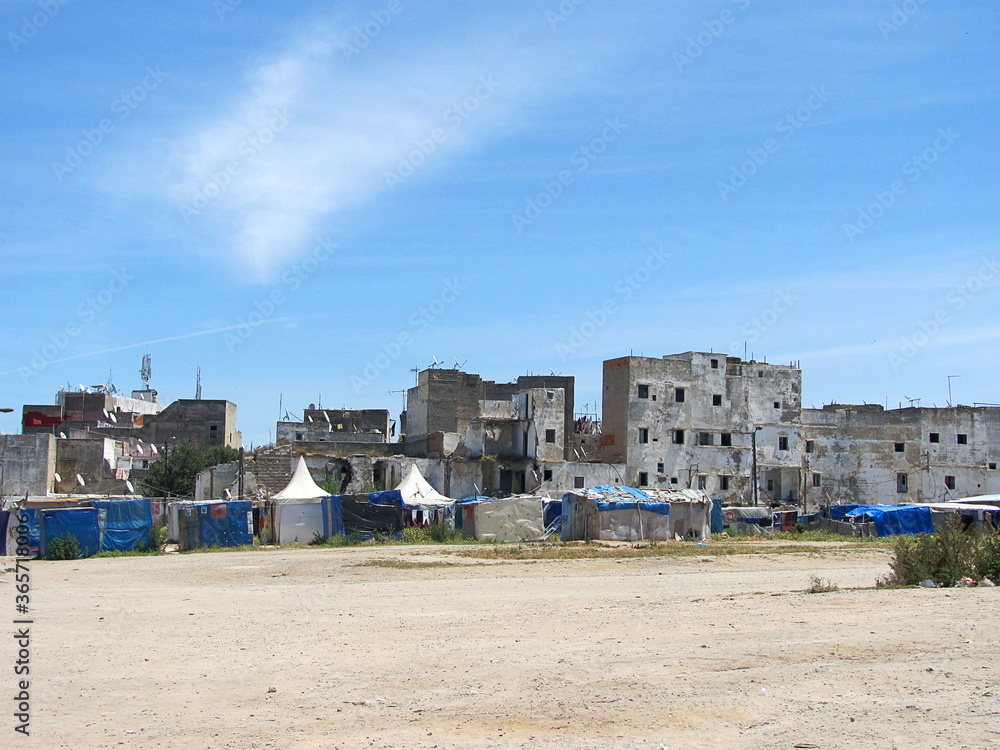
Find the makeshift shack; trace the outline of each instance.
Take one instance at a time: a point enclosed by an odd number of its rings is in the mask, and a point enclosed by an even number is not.
[[[286,544],[295,542],[308,543],[317,538],[331,537],[329,513],[332,505],[325,501],[331,497],[330,493],[318,486],[312,478],[304,459],[300,455],[296,468],[290,481],[286,487],[271,498],[274,510],[273,526],[277,544]],[[333,522],[334,534],[342,532],[340,520]]]
[[[122,499],[96,500],[90,501],[90,505],[98,511],[98,522],[102,533],[101,548],[106,551],[116,551],[123,552],[135,550],[148,550],[152,544],[151,534],[153,523],[153,513],[151,500],[144,498],[120,498]]]
[[[340,503],[342,511],[342,520],[344,532],[348,536],[357,535],[363,538],[372,537],[375,533],[400,538],[404,527],[404,510],[401,496],[396,490],[378,493],[335,496]],[[378,501],[373,503],[372,497]]]
[[[101,532],[98,509],[92,508],[63,508],[57,509],[41,510],[36,516],[39,523],[39,556],[44,558],[49,554],[50,546],[55,539],[68,535],[74,536],[78,543],[80,557],[91,557],[101,550]]]
[[[697,490],[669,490],[653,489],[645,490],[621,486],[605,486],[565,493],[562,503],[564,518],[562,529],[562,540],[594,540],[627,541],[682,539],[706,539],[711,537],[711,500],[704,492]]]
[[[520,495],[502,499],[478,498],[462,503],[457,511],[461,516],[461,530],[464,538],[495,542],[512,542],[541,541],[546,538],[545,513],[545,504],[543,498],[530,495]]]
[[[731,534],[738,535],[759,535],[764,533],[764,527],[770,528],[772,524],[772,513],[769,508],[761,507],[726,507],[722,510],[726,531]]]
[[[893,506],[883,505],[860,506],[845,515],[845,520],[856,523],[864,523],[869,522],[875,525],[877,536],[882,537],[898,535],[909,535],[927,533],[934,533],[931,508],[926,506],[904,505]]]
[[[252,503],[248,501],[230,501],[226,502],[190,502],[171,504],[171,510],[176,509],[178,530],[177,539],[179,550],[183,551],[205,547],[233,547],[253,544],[253,522]]]
[[[415,464],[414,464],[405,478],[394,490],[399,493],[404,511],[403,517],[405,526],[426,526],[440,524],[454,524],[455,500],[441,495],[427,482]],[[373,499],[373,503],[380,504]]]

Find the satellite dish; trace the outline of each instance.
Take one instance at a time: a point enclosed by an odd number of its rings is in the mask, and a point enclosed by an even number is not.
[[[232,499],[232,494],[231,492],[228,488],[223,490],[224,498],[228,501]]]
[[[60,431],[59,436],[62,439],[66,439],[66,434]]]
[[[313,422],[313,418],[309,415],[306,415],[306,418],[309,423],[311,423]]]
[[[158,451],[156,446],[152,444],[150,444],[150,447],[152,451],[152,453],[158,455]]]
[[[85,482],[83,478],[80,474],[76,474],[76,480],[77,484],[81,487],[85,487]]]
[[[108,411],[106,410],[108,409],[102,409],[102,412],[105,417],[105,418],[109,418],[110,416]]]
[[[330,423],[330,419],[329,415],[326,410],[323,410],[323,415],[327,423]]]
[[[134,494],[135,490],[134,491],[134,487],[130,481],[126,480],[125,485],[128,490],[130,494]]]
[[[112,423],[117,423],[117,420],[114,414],[113,413],[108,415]]]
[[[60,474],[58,473],[54,473],[54,478],[56,482],[62,482],[62,478]]]

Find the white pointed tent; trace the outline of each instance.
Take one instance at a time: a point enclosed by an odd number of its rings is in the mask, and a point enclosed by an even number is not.
[[[438,510],[455,504],[455,500],[446,497],[437,492],[425,479],[415,464],[411,468],[409,473],[396,488],[401,493],[403,505],[413,509],[426,510]]]
[[[323,499],[329,497],[330,493],[318,486],[312,478],[303,457],[299,457],[298,463],[291,479],[286,487],[271,498],[275,505],[275,531],[278,543],[301,542],[311,542],[316,535],[325,536],[325,528],[323,506]]]

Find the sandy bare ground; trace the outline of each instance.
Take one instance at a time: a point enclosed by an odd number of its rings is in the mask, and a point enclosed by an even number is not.
[[[337,748],[692,748],[955,749],[1000,747],[1000,650],[997,635],[1000,589],[845,590],[824,594],[803,594],[813,574],[847,587],[866,587],[887,570],[887,554],[878,550],[718,557],[502,562],[464,558],[429,546],[265,551],[32,563],[32,735],[26,742],[12,731],[13,639],[0,646],[4,706],[1,748],[285,748],[297,750]],[[0,575],[0,613],[8,623],[15,617],[12,572]]]

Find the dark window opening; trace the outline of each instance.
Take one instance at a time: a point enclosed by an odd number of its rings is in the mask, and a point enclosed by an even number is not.
[[[670,482],[672,485],[676,485],[678,484],[678,480],[677,477],[672,477],[670,481]]]
[[[720,433],[720,445],[726,447],[732,447],[732,433]]]
[[[295,437],[296,441],[302,441],[304,437],[304,433],[300,432],[295,432]]]
[[[719,367],[719,363],[718,359],[711,359],[710,362],[711,369],[718,369]]]
[[[932,443],[939,443],[940,441],[940,437],[939,433],[930,433],[929,436],[929,442]]]
[[[722,394],[714,394],[712,398],[712,402],[713,406],[722,406]]]
[[[676,444],[684,444],[685,440],[685,430],[674,430],[673,443]]]
[[[809,454],[814,453],[814,441],[808,439],[805,443],[805,452]]]
[[[707,490],[707,478],[704,476],[698,476],[698,490]]]
[[[657,464],[657,473],[662,474],[664,471],[664,463],[660,462],[658,463]]]
[[[780,403],[779,401],[775,401],[774,403],[773,401],[773,406],[775,409],[779,409],[781,408]]]
[[[639,428],[638,433],[638,442],[641,444],[647,444],[649,441],[649,430],[646,428]]]
[[[783,437],[779,437],[778,444],[778,450],[783,451],[787,451],[789,448],[789,442],[788,437],[781,436]]]
[[[812,473],[812,485],[815,489],[821,487],[821,475],[817,473]]]
[[[908,475],[904,473],[897,473],[897,493],[908,493]]]
[[[556,429],[546,429],[545,434],[545,443],[556,443]]]
[[[767,483],[767,491],[771,494],[774,490],[774,480],[770,479],[768,479],[766,485]]]
[[[952,490],[956,489],[956,480],[955,476],[949,475],[945,475],[945,485],[947,489]]]
[[[699,432],[697,435],[697,445],[702,446],[714,446],[714,434],[707,432]]]
[[[997,463],[993,462],[992,462],[988,464],[988,469],[991,470],[997,470]]]
[[[639,486],[648,486],[648,472],[639,472],[638,477],[638,482]]]
[[[543,481],[551,481],[553,476],[553,472],[549,469],[545,469],[543,472]]]
[[[677,388],[675,391],[675,402],[680,403],[685,401],[685,388]]]
[[[574,489],[580,489],[585,488],[584,477],[576,476],[574,479]]]
[[[727,492],[730,488],[730,476],[720,476],[720,489]]]
[[[964,445],[968,445],[968,434],[957,434],[957,444]]]
[[[894,446],[894,451],[897,453],[901,453],[905,452],[905,444],[903,443],[895,443]]]
[[[637,384],[637,394],[638,398],[645,399],[649,398],[649,384]]]

